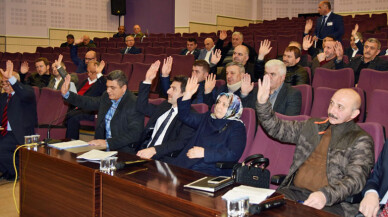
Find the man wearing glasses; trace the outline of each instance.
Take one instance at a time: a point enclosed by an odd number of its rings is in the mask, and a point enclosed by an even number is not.
[[[95,51],[91,50],[86,53],[85,56],[84,60],[80,59],[78,56],[78,48],[77,44],[81,43],[83,41],[79,40],[76,40],[74,44],[70,46],[70,55],[71,59],[77,67],[76,73],[82,73],[87,72],[87,66],[90,60],[91,61],[98,61],[97,58],[97,54]]]

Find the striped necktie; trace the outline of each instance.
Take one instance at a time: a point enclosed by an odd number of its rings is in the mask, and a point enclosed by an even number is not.
[[[3,128],[2,132],[1,130],[1,135],[4,136],[7,134],[8,119],[7,112],[8,104],[12,96],[12,94],[8,94],[7,103],[6,103],[3,111],[1,124],[1,128]]]

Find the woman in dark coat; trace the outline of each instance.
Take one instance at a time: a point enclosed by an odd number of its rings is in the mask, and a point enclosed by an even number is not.
[[[220,169],[215,167],[217,162],[238,162],[244,150],[246,142],[246,130],[244,125],[240,118],[243,110],[241,101],[239,97],[231,93],[221,93],[217,98],[213,113],[209,112],[202,114],[190,113],[191,101],[191,97],[198,90],[197,78],[193,77],[188,80],[185,93],[182,98],[178,99],[178,117],[182,122],[196,130],[195,134],[188,144],[177,157],[173,163],[181,167],[187,168],[215,176],[224,175],[231,176],[231,169]]]

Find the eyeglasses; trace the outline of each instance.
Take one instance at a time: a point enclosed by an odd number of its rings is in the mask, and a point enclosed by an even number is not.
[[[95,58],[86,58],[84,59],[90,61],[95,60]]]

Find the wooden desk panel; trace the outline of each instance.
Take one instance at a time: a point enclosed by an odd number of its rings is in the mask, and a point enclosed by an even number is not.
[[[99,196],[99,178],[94,169],[81,165],[76,162],[75,155],[68,152],[47,148],[39,148],[37,152],[22,148],[20,160],[20,204],[21,216],[46,216],[50,217],[55,216],[99,216],[99,199],[96,204],[95,198]]]

